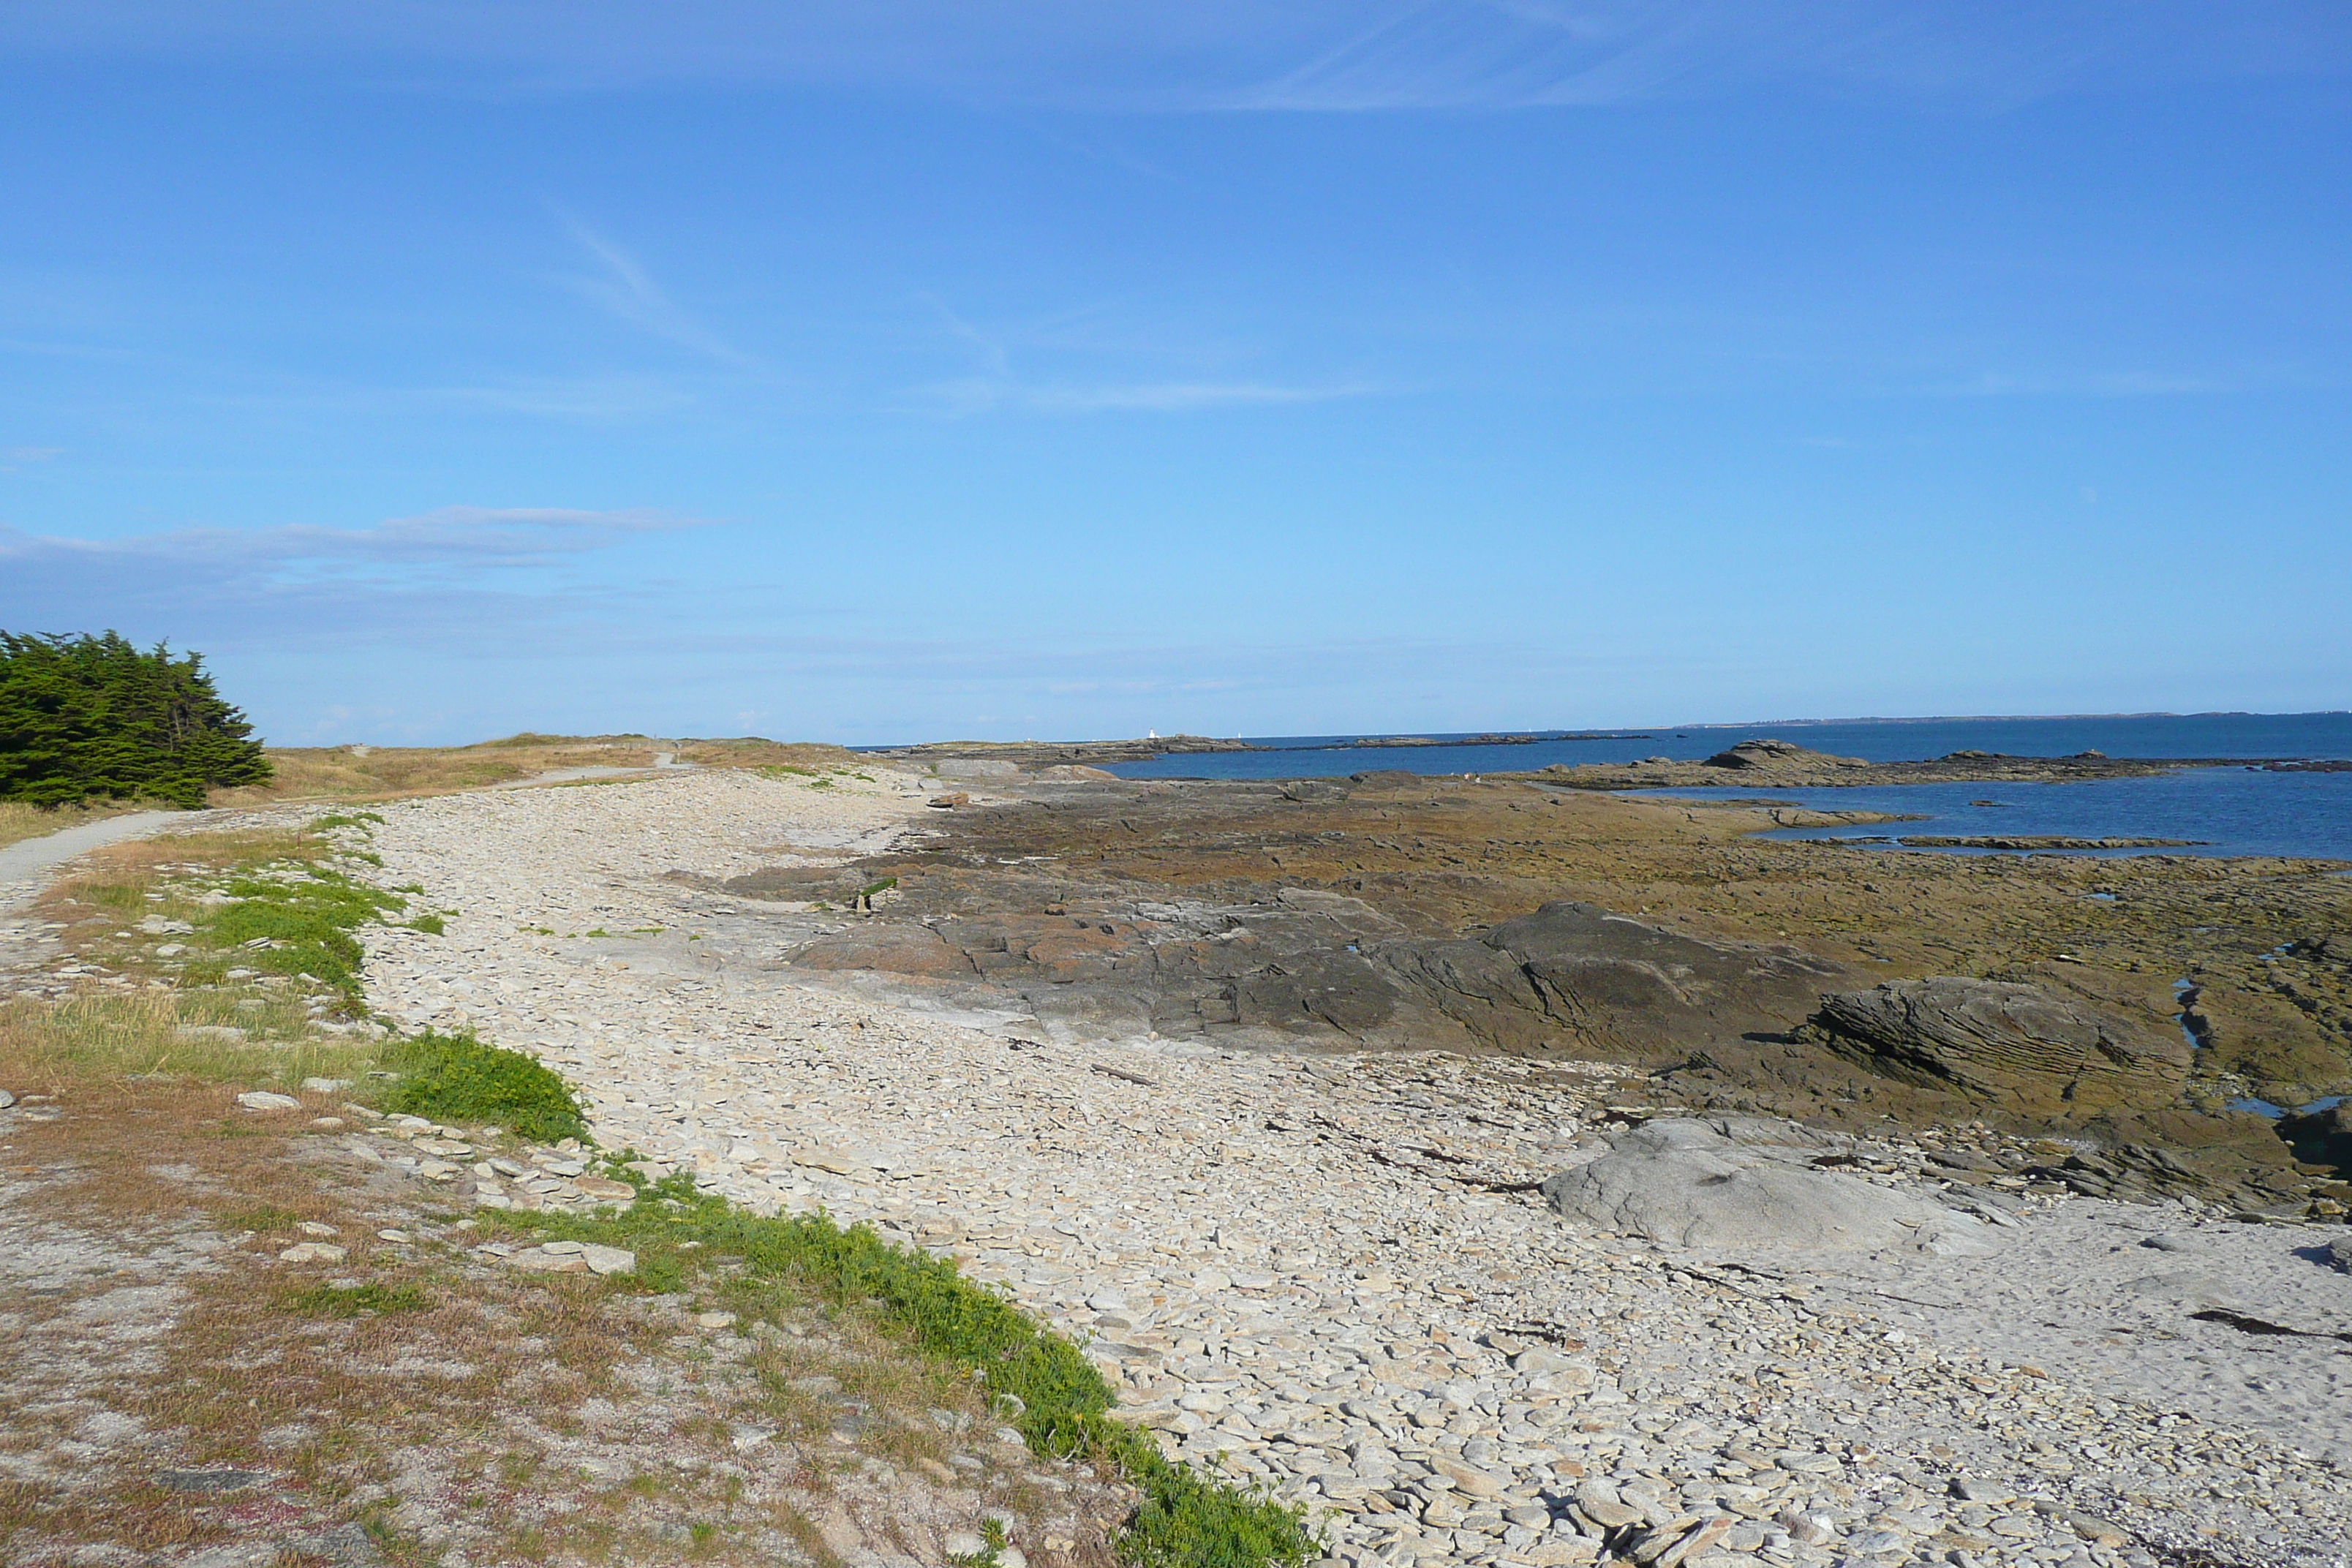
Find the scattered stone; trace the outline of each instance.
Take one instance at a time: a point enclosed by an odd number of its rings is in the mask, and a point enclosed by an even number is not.
[[[240,1093],[236,1097],[237,1104],[247,1110],[260,1112],[277,1112],[301,1109],[301,1102],[296,1098],[273,1091],[256,1090]]]
[[[1355,971],[1269,975],[1284,922],[1318,922],[1373,952],[1410,942],[1431,994],[1463,1006],[1589,1020],[1584,1056],[1612,1058],[1617,1019],[1640,1016],[1644,973],[1685,987],[1694,1028],[1790,1027],[1844,982],[1776,947],[1706,942],[1603,910],[1556,910],[1507,942],[1434,942],[1376,926],[1343,890],[1276,889],[1234,919],[1149,900],[1006,921],[912,897],[916,868],[872,920],[784,898],[740,919],[708,891],[784,859],[854,881],[857,850],[956,825],[924,816],[919,793],[841,794],[714,771],[649,792],[573,791],[394,803],[376,837],[387,881],[416,880],[477,916],[421,959],[404,934],[366,932],[370,1010],[413,1026],[468,1027],[536,1053],[582,1087],[600,1147],[643,1150],[648,1177],[677,1171],[760,1213],[824,1211],[940,1253],[1091,1343],[1122,1403],[1179,1461],[1249,1476],[1332,1519],[1334,1559],[1362,1568],[1434,1563],[1549,1565],[1686,1549],[1665,1568],[1869,1567],[1973,1552],[1962,1568],[2080,1552],[2102,1568],[2139,1568],[2063,1521],[1943,1493],[1948,1474],[2021,1475],[2063,1496],[2094,1480],[2144,1489],[2152,1502],[2111,1505],[2124,1521],[2174,1523],[2233,1561],[2265,1563],[2256,1529],[2316,1546],[2326,1527],[2299,1521],[2337,1479],[2244,1426],[2139,1404],[2128,1370],[2086,1377],[2084,1350],[1939,1332],[1943,1274],[1972,1260],[1938,1258],[1916,1233],[1958,1222],[2032,1242],[2087,1201],[2053,1202],[2065,1152],[1973,1127],[1857,1137],[1722,1117],[1704,1123],[1723,1163],[1847,1184],[1929,1214],[1876,1256],[1773,1247],[1735,1263],[1663,1251],[1618,1224],[1563,1224],[1531,1187],[1595,1124],[1674,1121],[1675,1080],[1562,1055],[1466,1058],[1419,1047],[1417,1035],[1359,1050],[1308,1024],[1371,993]],[[1164,992],[1182,1011],[1120,1013],[1071,1032],[982,984],[1006,965],[1075,996],[1109,952],[1186,979]],[[896,937],[930,1015],[797,957],[816,942],[859,943],[915,909],[940,920]],[[2134,1313],[2156,1300],[2115,1289],[2145,1220],[2104,1229],[2068,1311]],[[513,1160],[500,1201],[574,1211],[595,1198],[547,1162]],[[536,927],[693,930],[704,942],[519,942],[497,933]],[[1245,1049],[1276,1016],[1331,1053]],[[584,1254],[530,1247],[518,1265],[586,1272]],[[2253,1341],[2266,1355],[2332,1353],[2334,1341]],[[1994,1517],[2033,1518],[2031,1539],[1993,1531]],[[1159,785],[1099,785],[1104,798],[1143,799]],[[2243,1338],[2197,1323],[2183,1343]]]
[[[277,1254],[279,1260],[286,1263],[342,1262],[348,1254],[344,1247],[314,1241],[294,1244]]]
[[[600,1276],[611,1276],[634,1272],[636,1266],[635,1254],[630,1250],[596,1244],[582,1244],[577,1255],[593,1272]]]

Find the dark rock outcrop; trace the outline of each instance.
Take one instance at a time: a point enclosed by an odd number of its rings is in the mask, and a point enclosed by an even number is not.
[[[2032,1116],[2079,1112],[2122,1102],[2162,1100],[2185,1079],[2193,1054],[2181,1037],[2056,995],[2038,985],[1948,976],[1883,984],[1870,990],[1825,994],[1811,1024],[1830,1047],[1885,1076],[1933,1087],[1953,1087],[2013,1111]]]
[[[1822,752],[1778,739],[1759,738],[1746,741],[1705,760],[1705,766],[1738,771],[1813,772],[1828,768],[1862,768],[1871,766],[1865,760]]]
[[[1543,1016],[1596,1051],[1647,1055],[1755,1032],[1782,1032],[1805,1016],[1824,986],[1848,975],[1843,968],[1794,949],[1705,941],[1580,902],[1560,901],[1488,929],[1484,942],[1510,956],[1538,1000]]]
[[[946,879],[908,871],[899,885],[908,910],[929,912],[928,925],[886,919],[814,937],[788,952],[800,969],[868,970],[932,980],[972,980],[1071,1027],[1150,1028],[1164,1036],[1344,1045],[1456,1046],[1659,1060],[1751,1031],[1782,1032],[1801,1022],[1825,987],[1850,978],[1849,971],[1790,949],[1704,942],[1585,903],[1558,902],[1461,939],[1416,935],[1359,898],[1291,887],[1261,902],[1140,901],[1097,914],[960,909],[944,897]],[[843,888],[798,868],[734,879],[729,891],[755,894],[784,883],[799,893]]]

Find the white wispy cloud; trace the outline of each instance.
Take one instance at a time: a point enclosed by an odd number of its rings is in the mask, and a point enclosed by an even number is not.
[[[429,398],[485,409],[551,418],[597,422],[625,420],[676,412],[697,405],[698,394],[671,378],[638,374],[607,374],[572,376],[514,375],[471,384],[433,388],[424,395]]]
[[[958,418],[998,411],[1068,416],[1127,412],[1184,413],[1220,408],[1303,405],[1393,394],[1397,388],[1361,380],[1320,382],[1200,374],[1234,360],[1256,357],[1245,344],[1215,341],[1193,327],[1178,333],[1160,324],[1139,328],[1109,307],[1087,305],[1006,327],[984,326],[961,314],[940,297],[927,294],[922,301],[939,318],[940,341],[973,363],[971,373],[923,384],[905,395],[913,407]],[[1129,375],[1087,373],[1095,367],[1139,363],[1180,374]],[[1039,363],[1066,366],[1059,374],[1033,368]]]
[[[567,277],[562,280],[572,290],[615,319],[663,341],[730,365],[751,366],[754,358],[733,346],[672,301],[635,256],[575,219],[565,219],[566,228],[575,243],[600,265],[597,273]]]
[[[2031,6],[1990,6],[1968,0],[1170,0],[1110,7],[1073,0],[680,0],[656,6],[635,0],[244,0],[234,5],[194,6],[160,0],[17,0],[0,13],[0,50],[375,61],[462,89],[574,92],[687,80],[848,84],[971,102],[1153,111],[1268,110],[1328,111],[1624,103],[1664,94],[1736,90],[1762,79],[2000,106],[2057,92],[2264,76],[2344,77],[2352,16],[2331,0],[2043,0]]]
[[[63,454],[63,448],[52,447],[18,446],[0,448],[0,471],[5,471],[16,468],[47,462]]]
[[[658,589],[636,579],[617,586],[587,568],[593,555],[638,537],[703,525],[699,520],[653,511],[454,506],[354,529],[300,524],[253,529],[188,527],[109,539],[38,535],[0,526],[0,625],[14,630],[93,630],[108,626],[182,645],[248,650],[278,659],[325,648],[426,647],[483,658],[537,654],[562,646],[593,645],[629,625]]]
[[[296,524],[254,529],[192,527],[108,539],[38,535],[0,526],[0,562],[20,575],[74,566],[97,566],[134,576],[144,568],[225,580],[254,575],[370,566],[484,568],[540,563],[607,547],[628,536],[698,526],[698,521],[653,511],[451,506],[359,529]]]
[[[1375,395],[1386,389],[1367,385],[1286,385],[1256,384],[1171,383],[1086,387],[1043,387],[1024,389],[1019,395],[1023,405],[1044,412],[1085,413],[1113,411],[1182,412],[1228,406],[1299,405]]]
[[[1230,407],[1292,405],[1387,395],[1395,389],[1370,384],[1293,385],[1250,383],[1180,382],[1104,384],[1024,384],[1008,380],[975,377],[940,383],[916,390],[917,403],[954,417],[1002,411],[1066,415],[1130,412],[1183,413]]]

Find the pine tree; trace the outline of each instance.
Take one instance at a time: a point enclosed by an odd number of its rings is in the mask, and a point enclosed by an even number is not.
[[[111,629],[100,637],[0,633],[0,796],[51,805],[89,798],[163,799],[192,809],[203,805],[208,787],[265,783],[272,772],[242,711],[221,700],[198,654],[174,658],[165,644],[144,653]]]

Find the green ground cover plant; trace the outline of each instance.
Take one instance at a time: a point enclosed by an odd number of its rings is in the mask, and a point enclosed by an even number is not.
[[[221,699],[198,654],[174,657],[164,644],[143,652],[113,630],[100,636],[44,636],[0,631],[0,797],[48,806],[91,799],[159,799],[194,809],[204,805],[209,788],[264,784],[272,771],[242,711]]]
[[[224,1084],[296,1083],[311,1075],[345,1079],[354,1099],[440,1122],[501,1125],[531,1142],[592,1142],[582,1100],[564,1079],[532,1058],[460,1033],[425,1032],[369,1042],[304,1033],[302,990],[274,981],[223,988],[214,973],[225,956],[303,975],[357,1000],[361,952],[351,931],[404,907],[404,900],[321,863],[359,851],[324,835],[369,824],[329,817],[297,834],[200,836],[123,851],[121,863],[69,889],[71,900],[117,917],[144,911],[187,919],[212,956],[183,972],[194,987],[0,1007],[0,1040],[19,1069],[47,1066],[142,1080],[165,1076]],[[689,1173],[649,1180],[622,1153],[604,1156],[603,1169],[636,1188],[627,1206],[586,1215],[478,1210],[485,1228],[625,1247],[637,1256],[635,1274],[608,1283],[654,1293],[693,1292],[736,1311],[743,1322],[779,1321],[815,1302],[904,1346],[915,1364],[973,1379],[1034,1454],[1092,1463],[1132,1483],[1141,1500],[1113,1544],[1131,1568],[1297,1568],[1323,1552],[1323,1542],[1300,1509],[1282,1504],[1262,1488],[1168,1460],[1146,1431],[1116,1419],[1116,1394],[1076,1345],[952,1263],[819,1214],[762,1217],[697,1189]],[[436,1298],[414,1281],[312,1285],[266,1303],[290,1314],[334,1319],[433,1313]],[[253,1196],[232,1217],[238,1229],[281,1231],[296,1215]],[[239,1028],[189,1036],[184,1024],[236,1018]],[[208,906],[184,888],[222,890],[241,902]],[[233,1117],[219,1123],[216,1135],[264,1136]],[[208,866],[202,882],[177,881],[194,861]],[[268,949],[226,945],[232,939],[270,941]]]
[[[373,1280],[355,1286],[339,1286],[328,1281],[287,1294],[282,1302],[286,1310],[308,1315],[332,1318],[356,1318],[363,1313],[383,1314],[425,1310],[434,1303],[423,1288],[412,1280],[388,1285]]]
[[[919,1350],[975,1373],[1033,1451],[1049,1458],[1077,1458],[1114,1467],[1141,1491],[1143,1501],[1115,1543],[1122,1560],[1141,1568],[1289,1568],[1322,1555],[1323,1544],[1299,1508],[1281,1504],[1265,1491],[1168,1460],[1145,1431],[1114,1418],[1115,1392],[1074,1343],[1050,1331],[1003,1294],[964,1277],[951,1261],[887,1242],[864,1225],[845,1228],[822,1213],[761,1217],[697,1188],[688,1173],[648,1181],[621,1154],[606,1161],[609,1173],[637,1186],[637,1197],[626,1208],[586,1217],[504,1213],[495,1222],[543,1236],[625,1247],[636,1254],[638,1284],[651,1292],[705,1289],[750,1322],[761,1317],[763,1287],[785,1284],[847,1311],[869,1311]],[[709,1273],[716,1259],[741,1260],[723,1279]]]
[[[242,949],[237,961],[262,973],[309,976],[357,1002],[362,952],[351,929],[404,910],[406,901],[327,867],[310,866],[298,875],[234,877],[223,890],[240,901],[223,905],[199,926],[199,934],[215,949]]]
[[[385,1068],[398,1074],[382,1098],[384,1109],[447,1123],[493,1123],[513,1129],[520,1137],[544,1143],[587,1137],[583,1109],[563,1079],[528,1055],[483,1043],[469,1034],[443,1034],[430,1030],[386,1042],[382,1058]]]

